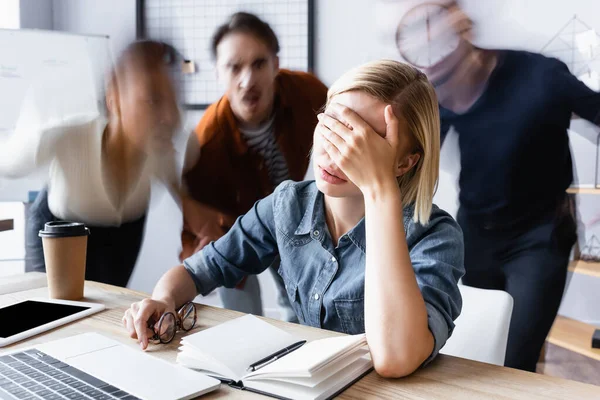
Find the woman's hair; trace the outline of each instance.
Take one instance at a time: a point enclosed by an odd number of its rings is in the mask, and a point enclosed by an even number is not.
[[[117,59],[112,73],[114,78],[116,76],[125,75],[126,71],[132,69],[135,71],[152,71],[159,68],[174,66],[178,59],[178,53],[173,47],[163,42],[148,40],[137,40],[128,45],[122,52]]]
[[[246,33],[254,36],[264,42],[274,55],[278,55],[280,48],[278,38],[268,23],[265,22],[253,14],[245,12],[237,12],[231,16],[227,22],[218,27],[212,38],[211,45],[212,56],[217,59],[217,48],[219,44],[228,34],[235,33]]]
[[[432,199],[437,187],[439,172],[440,142],[440,121],[438,104],[435,90],[424,74],[411,66],[400,62],[389,60],[380,60],[364,64],[347,72],[328,89],[327,106],[337,94],[352,91],[361,91],[387,104],[391,105],[395,115],[406,120],[409,131],[416,141],[415,152],[420,152],[420,157],[416,165],[398,179],[404,204],[414,203],[414,221],[425,225],[429,220],[432,207]]]
[[[108,72],[105,89],[105,93],[101,97],[102,101],[100,109],[103,114],[108,115],[108,108],[105,102],[107,93],[113,91],[117,90],[118,86],[124,84],[127,74],[132,72],[136,75],[147,72],[156,71],[165,66],[172,82],[177,91],[177,82],[172,75],[176,72],[176,68],[172,68],[182,59],[176,49],[167,43],[150,40],[136,40],[128,45],[119,55],[110,71]]]

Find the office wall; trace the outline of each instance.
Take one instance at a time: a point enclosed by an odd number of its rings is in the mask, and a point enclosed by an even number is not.
[[[0,29],[52,29],[53,20],[52,9],[53,4],[51,0],[3,0],[0,4]]]
[[[4,0],[0,5],[0,29],[18,29],[20,25],[20,17],[19,13],[20,5],[19,0]]]
[[[54,30],[66,31],[74,33],[107,35],[111,37],[113,54],[120,52],[131,40],[135,39],[136,28],[135,23],[135,0],[52,0]]]
[[[344,71],[357,64],[381,57],[398,58],[393,41],[393,32],[398,19],[408,8],[422,0],[385,1],[355,0],[316,0],[316,73],[326,84],[330,84]],[[488,0],[484,2],[475,0],[462,0],[463,5],[476,22],[478,43],[482,46],[524,48],[539,51],[546,41],[576,13],[591,24],[596,23],[600,5],[596,0],[571,0],[567,2],[553,2],[551,6],[545,0]],[[109,34],[113,39],[115,52],[135,37],[135,1],[103,0],[53,0],[53,23],[55,29],[75,32]],[[177,261],[180,215],[174,203],[166,195],[153,199],[147,227],[147,234],[136,270],[130,284],[133,288],[149,291],[162,272]],[[598,279],[576,277],[570,281],[560,313],[600,324],[600,312],[579,306],[585,303],[599,304]],[[459,163],[456,135],[451,134],[447,139],[442,150],[442,167],[440,183],[435,202],[454,215],[457,208],[457,194],[456,181],[459,171]],[[202,114],[188,115],[188,126],[193,126]],[[586,168],[587,163],[580,162],[577,168],[580,172]],[[582,147],[590,143],[588,139],[578,140]],[[592,137],[592,133],[587,131],[582,135]],[[584,132],[589,127],[577,129]]]
[[[53,2],[50,0],[20,0],[20,29],[45,29],[49,30],[53,29]]]

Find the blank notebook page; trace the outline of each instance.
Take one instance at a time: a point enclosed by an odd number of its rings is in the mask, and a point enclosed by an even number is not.
[[[246,373],[249,365],[290,345],[300,340],[296,337],[252,315],[247,315],[221,324],[191,335],[184,338],[183,342],[184,346],[191,346],[204,355],[220,362],[226,366],[236,374],[236,379],[241,379]]]

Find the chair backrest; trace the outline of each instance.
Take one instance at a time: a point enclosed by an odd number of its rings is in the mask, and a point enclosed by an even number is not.
[[[459,285],[463,303],[461,314],[455,321],[455,328],[452,335],[440,352],[446,354],[473,360],[499,365],[504,365],[509,326],[513,307],[513,298],[508,293],[498,290],[490,290],[475,288],[463,285]]]

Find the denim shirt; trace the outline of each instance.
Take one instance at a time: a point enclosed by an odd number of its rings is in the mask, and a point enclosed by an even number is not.
[[[287,181],[278,186],[274,193],[259,202],[246,214],[239,218],[227,234],[184,261],[184,266],[193,279],[199,293],[205,295],[221,285],[232,289],[245,275],[261,273],[273,263],[279,262],[279,273],[283,279],[290,302],[300,322],[306,325],[352,334],[364,333],[364,295],[366,248],[364,217],[355,227],[340,238],[337,247],[333,243],[325,219],[324,196],[313,181],[297,182]],[[426,363],[435,357],[450,335],[454,327],[453,322],[460,313],[462,302],[457,283],[464,273],[462,230],[450,215],[434,206],[429,223],[425,226],[413,221],[414,206],[406,206],[404,210],[403,222],[410,256],[418,285],[424,298],[428,315],[428,323],[435,340],[434,350]]]

